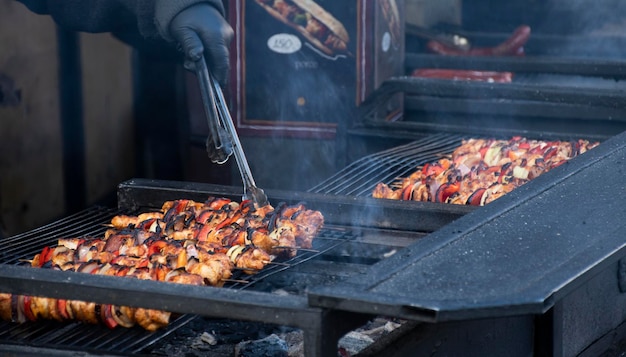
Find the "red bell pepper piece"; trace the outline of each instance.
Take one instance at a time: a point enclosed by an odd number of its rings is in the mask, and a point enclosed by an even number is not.
[[[42,267],[46,262],[50,261],[52,257],[53,251],[49,246],[47,246],[43,248],[39,258],[39,267]]]
[[[438,189],[436,193],[436,202],[446,202],[446,201],[450,196],[456,192],[458,192],[460,186],[458,182],[453,184],[449,183],[442,184]]]
[[[27,295],[26,294],[23,298],[24,307],[24,314],[27,319],[31,321],[36,321],[36,318],[31,308],[32,302],[32,297]]]
[[[548,160],[550,159],[556,155],[558,151],[556,147],[552,147],[546,151],[544,155],[544,160]]]
[[[209,203],[209,208],[213,210],[217,210],[221,209],[224,205],[228,204],[232,201],[230,199],[224,198],[217,198],[219,199],[215,199]]]
[[[402,199],[405,200],[410,200],[412,199],[413,187],[415,185],[411,184],[404,188],[402,192]]]
[[[110,329],[114,329],[118,324],[113,317],[112,306],[113,305],[108,304],[104,304],[100,306],[100,318],[103,323]]]
[[[63,299],[58,299],[57,302],[57,310],[63,319],[68,320],[71,318],[67,310],[67,300]]]
[[[486,190],[485,188],[480,188],[473,192],[469,197],[466,203],[466,204],[474,206],[480,206],[481,201],[484,194],[485,194]]]

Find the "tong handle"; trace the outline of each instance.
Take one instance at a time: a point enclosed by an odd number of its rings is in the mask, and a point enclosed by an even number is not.
[[[238,136],[224,96],[220,86],[217,81],[208,70],[204,56],[201,56],[195,63],[195,70],[198,78],[203,104],[209,127],[209,133],[206,144],[208,155],[212,162],[220,164],[224,164],[233,153],[242,178],[244,189],[243,199],[250,199],[259,206],[264,206],[268,204],[268,201],[264,191],[256,186],[249,167]]]
[[[243,199],[251,199],[260,207],[267,205],[268,203],[267,197],[262,189],[257,187],[254,180],[238,136],[231,116],[227,106],[226,101],[220,86],[216,79],[209,73],[212,89],[215,94],[215,105],[217,109],[221,123],[223,124],[226,131],[229,135],[232,142],[232,150],[243,181],[244,191]]]
[[[220,117],[216,103],[216,98],[215,91],[212,85],[212,79],[203,56],[201,56],[199,60],[195,62],[195,69],[198,80],[204,109],[209,129],[209,134],[206,141],[206,148],[209,158],[213,163],[222,164],[226,162],[233,152],[232,143],[225,129],[220,124]]]

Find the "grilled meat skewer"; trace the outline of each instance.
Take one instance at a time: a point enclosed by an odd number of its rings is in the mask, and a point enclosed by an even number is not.
[[[232,270],[236,268],[248,274],[253,274],[264,268],[276,256],[294,256],[298,247],[310,248],[312,239],[323,225],[323,216],[319,212],[306,209],[303,204],[289,206],[282,204],[276,209],[269,205],[257,208],[249,200],[239,203],[223,198],[210,198],[203,203],[187,200],[166,201],[159,212],[142,213],[136,216],[119,215],[112,218],[110,227],[102,237],[75,237],[58,239],[56,246],[46,247],[30,261],[32,267],[159,281],[182,284],[221,286],[232,277]],[[47,319],[60,321],[75,320],[90,324],[103,323],[112,329],[117,326],[130,327],[138,324],[150,332],[169,324],[170,313],[165,311],[44,297],[0,293],[0,319],[19,322]]]
[[[380,198],[437,202],[480,206],[489,203],[538,176],[595,147],[600,143],[583,140],[569,141],[549,141],[531,140],[520,137],[514,137],[509,140],[481,139],[467,139],[448,157],[426,164],[408,176],[391,185],[379,183],[372,192],[373,198]]]

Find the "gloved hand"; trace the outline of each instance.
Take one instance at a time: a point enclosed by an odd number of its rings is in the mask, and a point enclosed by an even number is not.
[[[218,10],[209,4],[199,3],[183,10],[174,17],[170,23],[169,27],[171,35],[181,46],[186,58],[185,68],[193,69],[193,62],[197,61],[203,52],[209,69],[222,86],[226,85],[229,72],[229,51],[228,47],[234,35],[234,31]]]

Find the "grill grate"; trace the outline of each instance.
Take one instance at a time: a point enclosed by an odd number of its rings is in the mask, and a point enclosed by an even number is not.
[[[443,155],[450,154],[461,142],[465,138],[461,135],[440,133],[429,136],[425,138],[370,155],[364,157],[354,162],[334,175],[312,188],[308,192],[339,195],[356,196],[370,196],[373,189],[380,182],[388,184],[400,177],[410,174],[419,166],[439,158]]]
[[[159,340],[167,336],[197,317],[193,315],[180,315],[172,321],[168,327],[153,333],[149,333],[138,327],[128,329],[120,328],[111,330],[103,326],[87,325],[77,322],[65,323],[45,320],[20,324],[5,322],[0,322],[0,342],[6,344],[26,344],[40,348],[71,349],[90,352],[105,352],[123,354],[134,354],[139,353]]]
[[[9,264],[27,264],[23,259],[31,259],[34,255],[39,253],[44,246],[56,244],[58,239],[64,237],[82,237],[103,235],[107,228],[103,225],[110,223],[110,219],[116,214],[121,213],[117,210],[103,207],[92,207],[49,224],[27,232],[3,239],[0,243],[0,263]]]
[[[38,321],[19,324],[8,322],[0,322],[0,344],[25,344],[36,347],[123,354],[136,354],[198,317],[194,315],[174,315],[173,320],[166,328],[153,333],[148,332],[140,327],[109,329],[103,326],[88,325],[77,322]],[[92,207],[85,210],[28,232],[3,239],[0,243],[0,264],[13,265],[29,265],[28,261],[46,245],[55,245],[60,237],[102,236],[108,227],[106,226],[114,215],[132,213],[104,207]],[[248,275],[241,271],[235,271],[232,277],[233,281],[225,283],[224,288],[241,290],[246,289],[262,290],[261,285],[257,283],[324,254],[343,244],[356,238],[354,232],[337,227],[324,227],[314,241],[312,249],[301,249],[295,257],[269,265],[256,275]]]

